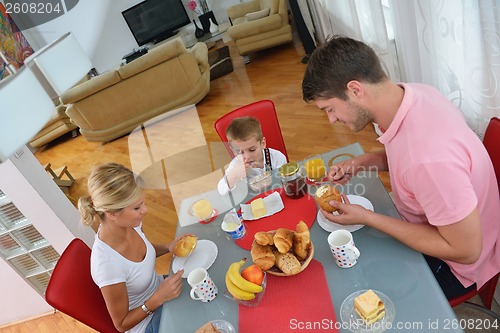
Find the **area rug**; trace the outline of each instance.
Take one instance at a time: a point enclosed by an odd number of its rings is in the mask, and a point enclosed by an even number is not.
[[[213,51],[208,54],[208,59],[210,66],[210,80],[213,80],[225,75],[233,71],[233,67],[229,52],[229,48],[227,45],[219,49]]]

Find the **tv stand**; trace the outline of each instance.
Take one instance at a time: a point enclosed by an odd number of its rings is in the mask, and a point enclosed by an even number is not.
[[[144,55],[148,53],[148,49],[146,48],[138,48],[140,49],[136,49],[129,53],[123,56],[122,60],[126,63],[129,63],[134,60],[138,58],[143,55]]]

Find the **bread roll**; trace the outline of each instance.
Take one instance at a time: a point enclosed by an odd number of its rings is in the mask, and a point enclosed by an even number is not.
[[[311,242],[310,237],[310,232],[308,227],[306,223],[301,220],[296,226],[296,231],[293,235],[293,250],[296,256],[303,260],[307,257],[309,247]]]
[[[193,251],[196,246],[198,238],[196,236],[192,235],[186,235],[177,241],[177,242],[174,248],[174,254],[179,257],[184,257],[188,255]]]
[[[275,265],[275,255],[273,252],[273,246],[269,245],[262,246],[254,242],[250,252],[253,262],[257,265],[263,270],[267,270],[271,268]]]
[[[276,255],[276,266],[284,273],[288,275],[293,275],[299,273],[301,269],[301,265],[298,259],[292,254],[288,252],[286,253],[280,253]]]
[[[328,185],[323,185],[318,188],[315,195],[315,199],[320,207],[324,210],[331,213],[338,210],[333,207],[329,204],[330,200],[342,202],[341,194],[334,186]]]
[[[285,228],[280,228],[278,229],[277,229],[273,239],[274,240],[274,244],[280,253],[285,253],[289,251],[292,246],[293,242],[293,231],[289,230]]]
[[[260,231],[262,232],[257,232],[254,236],[256,242],[260,245],[274,245],[273,234],[271,233],[264,232]]]

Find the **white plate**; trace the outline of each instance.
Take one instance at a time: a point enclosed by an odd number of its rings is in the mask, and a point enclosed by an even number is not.
[[[217,328],[217,329],[221,331],[221,333],[235,333],[235,330],[231,323],[225,320],[214,320],[210,322]]]
[[[395,309],[392,300],[384,294],[378,291],[373,290],[377,296],[381,299],[385,307],[385,316],[371,325],[366,325],[354,309],[354,299],[360,295],[367,291],[367,289],[355,292],[347,297],[343,302],[340,309],[340,314],[342,322],[342,327],[345,327],[353,333],[380,333],[390,328],[395,317]]]
[[[196,268],[201,267],[207,269],[213,264],[218,254],[218,250],[217,245],[213,242],[209,240],[198,240],[197,244],[190,256],[184,257],[174,257],[172,265],[172,269],[174,273],[181,269],[184,266],[183,278],[187,278],[190,272]],[[184,264],[187,259],[187,263],[184,265]]]
[[[330,221],[325,218],[321,211],[318,211],[317,218],[318,224],[326,231],[331,232],[342,229],[353,232],[365,226],[361,224],[357,225],[343,225],[335,223]],[[371,211],[374,211],[374,207],[370,201],[364,197],[356,195],[346,195],[351,204],[358,204]],[[333,215],[338,215],[338,213],[334,211]]]

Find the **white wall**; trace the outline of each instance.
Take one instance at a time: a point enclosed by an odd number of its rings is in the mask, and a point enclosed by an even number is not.
[[[78,4],[69,12],[51,21],[36,27],[23,31],[25,36],[35,50],[53,41],[67,32],[73,32],[91,60],[94,66],[100,73],[118,67],[123,56],[138,48],[134,38],[121,14],[122,11],[138,3],[143,0],[80,0]],[[228,20],[225,8],[239,2],[239,0],[208,0],[208,4],[212,7],[215,17],[219,23],[227,22]],[[186,4],[188,0],[181,0]],[[186,27],[181,30],[190,29]],[[189,15],[191,11],[187,9]]]
[[[46,172],[26,146],[19,149],[22,154],[18,157],[13,156],[8,160],[0,164],[0,188],[21,212],[34,226],[40,233],[54,248],[58,253],[62,253],[71,240],[76,237],[83,239],[90,247],[93,243],[95,232],[89,227],[83,225],[80,221],[80,216],[77,210]],[[2,259],[0,258],[0,317],[0,325],[11,323],[49,312],[53,310],[37,292]]]

